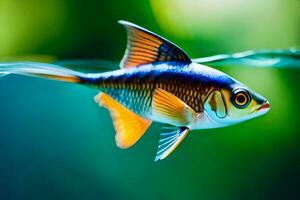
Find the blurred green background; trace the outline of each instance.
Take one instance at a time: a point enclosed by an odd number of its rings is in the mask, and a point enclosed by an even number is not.
[[[226,128],[191,132],[177,150],[167,159],[158,163],[153,163],[161,125],[154,123],[146,134],[133,148],[126,150],[119,149],[115,146],[113,125],[107,111],[94,103],[93,97],[97,94],[96,90],[77,85],[17,76],[9,76],[0,78],[0,199],[26,200],[55,199],[193,199],[213,200],[268,199],[300,199],[300,130],[299,125],[300,79],[300,69],[276,69],[227,67],[221,69],[269,99],[272,109],[267,115],[241,124]],[[98,58],[117,61],[121,59],[126,45],[125,30],[115,22],[121,18],[139,24],[171,40],[183,48],[193,58],[224,53],[230,53],[252,49],[277,48],[289,48],[300,44],[300,4],[299,0],[158,0],[120,1],[80,0],[0,0],[0,58],[34,55],[50,55],[62,59]]]

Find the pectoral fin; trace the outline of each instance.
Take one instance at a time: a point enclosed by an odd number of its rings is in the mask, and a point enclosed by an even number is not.
[[[104,93],[99,93],[95,98],[96,102],[108,109],[112,118],[114,126],[116,133],[115,138],[117,146],[121,148],[128,148],[135,144],[143,135],[150,125],[152,121],[143,118],[129,110],[108,95]]]
[[[171,124],[175,126],[188,126],[192,124],[196,119],[197,115],[196,112],[185,103],[177,97],[174,95],[162,89],[156,89],[153,96],[152,104],[153,112],[156,117],[160,119],[161,122]]]
[[[155,161],[161,160],[165,158],[170,155],[185,137],[189,131],[190,130],[186,127],[170,127],[168,128],[164,128],[161,133],[160,136],[159,144],[157,152],[155,159]]]

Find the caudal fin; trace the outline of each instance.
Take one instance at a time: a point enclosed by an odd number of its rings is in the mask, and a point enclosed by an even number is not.
[[[80,76],[81,77],[85,76],[84,75],[83,73],[77,72],[70,69],[65,68],[58,65],[44,63],[32,62],[9,62],[5,63],[0,63],[0,77],[3,76],[11,74],[15,74],[29,76],[44,78],[67,82],[77,83],[81,82]]]

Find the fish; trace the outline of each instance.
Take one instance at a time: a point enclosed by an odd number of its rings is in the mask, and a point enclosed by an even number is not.
[[[18,74],[79,84],[98,89],[99,93],[94,98],[96,103],[108,110],[112,119],[115,132],[115,140],[118,147],[126,149],[137,143],[153,122],[164,124],[160,135],[155,161],[163,160],[171,154],[192,130],[209,129],[225,127],[243,122],[247,120],[261,116],[270,110],[270,105],[267,99],[230,76],[216,69],[194,62],[180,47],[168,40],[142,27],[127,21],[120,20],[119,23],[125,27],[127,34],[127,47],[124,55],[120,63],[120,68],[115,70],[99,72],[84,72],[49,63],[27,62],[20,62],[0,63],[0,75]]]

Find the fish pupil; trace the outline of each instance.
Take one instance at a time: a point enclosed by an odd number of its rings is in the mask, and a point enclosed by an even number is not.
[[[242,94],[240,95],[238,95],[236,99],[238,103],[243,104],[245,103],[246,99],[246,97]]]

